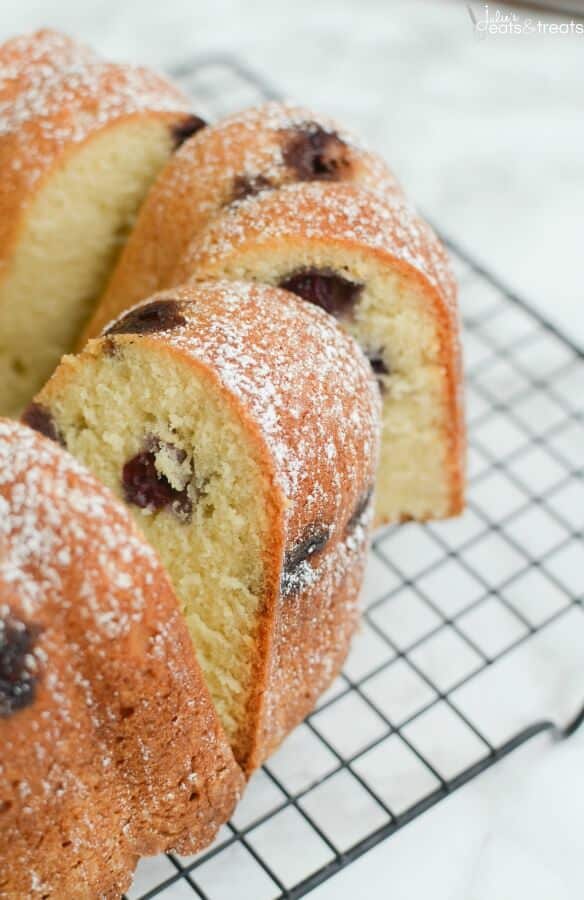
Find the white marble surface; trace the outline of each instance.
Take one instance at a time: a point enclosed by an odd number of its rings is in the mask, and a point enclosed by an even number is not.
[[[312,900],[355,900],[361,898],[416,900],[578,900],[582,897],[582,823],[584,819],[584,794],[578,782],[582,761],[583,741],[576,741],[560,746],[551,746],[548,739],[541,737],[445,801],[437,808],[407,827],[311,894]]]
[[[584,93],[581,88],[583,37],[496,36],[477,41],[463,3],[314,0],[297,0],[293,5],[264,0],[242,4],[240,0],[84,0],[21,0],[2,15],[0,37],[44,23],[71,30],[109,54],[162,65],[195,52],[230,49],[251,60],[293,96],[333,112],[352,123],[385,152],[418,204],[442,227],[575,337],[584,342],[581,265],[584,197]],[[434,898],[438,900],[574,900],[583,896],[581,859],[584,828],[584,791],[582,785],[583,733],[560,747],[541,737],[410,825],[312,894],[315,900]],[[527,678],[530,690],[526,721],[532,714],[570,712],[584,680],[578,654],[567,633],[554,650],[543,649],[538,674]],[[238,889],[227,885],[222,896],[239,899]],[[523,678],[529,667],[511,676]]]

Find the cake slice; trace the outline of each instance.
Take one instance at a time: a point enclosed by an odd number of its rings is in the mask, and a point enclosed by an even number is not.
[[[379,380],[383,402],[383,426],[376,509],[378,523],[411,519],[424,520],[457,515],[463,507],[465,448],[462,379],[456,287],[445,250],[435,235],[401,195],[382,197],[353,184],[315,183],[291,185],[246,199],[215,218],[189,248],[174,274],[174,282],[215,278],[246,279],[279,286],[326,310],[357,338]]]
[[[59,33],[45,30],[11,40],[0,47],[0,415],[17,415],[51,373],[64,351],[71,349],[100,294],[140,204],[155,177],[179,143],[202,123],[189,114],[189,103],[181,92],[160,76],[145,69],[103,62],[86,47]]]
[[[244,783],[208,695],[173,589],[158,557],[115,497],[61,447],[15,421],[0,420],[0,897],[5,898],[117,898],[128,888],[138,856],[173,849],[185,855],[203,849],[230,815]],[[36,412],[35,427],[50,431],[49,422]]]
[[[159,295],[124,315],[77,357],[67,356],[26,414],[26,420],[56,437],[128,505],[141,529],[161,555],[174,584],[212,696],[237,759],[247,773],[263,762],[293,726],[301,721],[341,668],[358,616],[358,598],[366,554],[377,452],[379,396],[369,365],[352,338],[341,331],[331,317],[286,292],[262,285],[218,284],[182,287]]]

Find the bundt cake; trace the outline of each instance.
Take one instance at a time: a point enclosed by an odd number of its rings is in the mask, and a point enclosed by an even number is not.
[[[259,107],[240,112],[200,131],[185,143],[163,169],[142,207],[135,227],[115,269],[109,284],[85,333],[85,337],[96,336],[109,321],[137,302],[170,285],[173,271],[190,242],[216,213],[248,196],[292,182],[324,181],[361,183],[380,192],[400,193],[397,182],[381,158],[361,147],[355,137],[341,129],[335,122],[302,107],[271,101]]]
[[[45,30],[11,40],[0,47],[0,316],[0,415],[17,415],[50,374],[64,351],[71,349],[103,288],[110,270],[140,204],[153,179],[179,143],[203,123],[188,113],[188,100],[165,79],[145,69],[104,63],[88,49],[61,34]]]
[[[248,772],[261,763],[292,727],[306,715],[339,670],[357,619],[357,604],[364,564],[377,452],[379,393],[369,366],[356,344],[322,311],[270,286],[218,282],[208,285],[186,286],[161,294],[124,315],[77,357],[65,357],[27,415],[28,422],[38,419],[127,504],[166,565],[180,600],[213,699],[240,765]]]
[[[117,898],[128,886],[138,856],[172,848],[189,853],[204,847],[230,814],[243,783],[204,684],[176,598],[155,552],[148,546],[122,505],[63,449],[23,425],[0,419],[0,897],[16,898]],[[30,413],[35,428],[57,437],[48,417],[39,409]]]
[[[174,282],[219,278],[246,279],[280,286],[329,311],[358,339],[378,377],[383,397],[383,427],[376,510],[378,522],[443,517],[460,513],[463,501],[464,461],[464,435],[459,336],[455,283],[442,244],[400,195],[380,197],[354,184],[294,184],[247,199],[216,217],[190,247],[175,273]]]

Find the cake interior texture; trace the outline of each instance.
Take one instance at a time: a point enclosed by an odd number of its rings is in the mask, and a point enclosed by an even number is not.
[[[23,214],[22,224],[4,275],[0,282],[0,415],[17,415],[52,372],[63,353],[70,350],[102,290],[146,192],[172,150],[172,138],[168,124],[156,119],[146,120],[142,117],[108,128],[59,162],[59,167],[48,176]]]
[[[263,594],[268,521],[267,485],[253,444],[239,418],[207,371],[151,342],[122,341],[111,355],[96,353],[82,366],[75,357],[66,357],[63,364],[76,370],[51,396],[51,411],[66,446],[127,504],[142,531],[160,553],[177,593],[211,694],[237,759],[242,760],[248,752],[246,714],[253,689],[255,650]]]
[[[460,472],[451,470],[458,465],[459,454],[454,445],[457,439],[452,408],[452,380],[457,374],[446,370],[444,341],[455,339],[445,334],[435,310],[429,303],[427,294],[409,278],[357,250],[351,252],[327,243],[279,247],[274,241],[266,247],[244,248],[201,269],[200,278],[221,277],[239,280],[252,280],[285,287],[298,282],[303,272],[319,272],[341,278],[355,285],[355,289],[333,300],[328,309],[355,338],[369,357],[378,376],[383,399],[381,452],[376,491],[376,517],[378,522],[445,517],[457,511],[457,499],[453,499],[453,486],[460,478]],[[327,308],[326,296],[323,303],[318,291],[312,301]],[[194,278],[198,277],[195,263]]]

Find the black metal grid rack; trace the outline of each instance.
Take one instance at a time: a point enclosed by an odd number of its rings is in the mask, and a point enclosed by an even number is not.
[[[195,858],[161,857],[141,862],[130,898],[231,900],[236,886],[238,900],[300,897],[538,733],[571,734],[584,719],[584,709],[577,713],[584,673],[581,651],[584,642],[582,532],[584,517],[584,407],[582,351],[451,244],[460,286],[464,324],[469,433],[469,495],[466,515],[449,522],[386,528],[374,538],[365,587],[363,626],[342,675],[317,708],[252,781],[231,823],[223,828],[212,848]],[[174,71],[195,97],[195,109],[214,118],[277,93],[244,65],[230,58],[207,57]],[[562,681],[555,670],[546,696],[534,696],[531,666],[550,663],[563,669]]]

